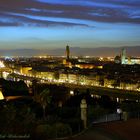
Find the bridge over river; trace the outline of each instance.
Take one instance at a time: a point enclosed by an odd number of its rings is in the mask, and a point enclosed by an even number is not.
[[[72,90],[76,89],[82,91],[86,91],[94,95],[107,95],[115,98],[119,97],[118,98],[136,99],[134,100],[140,99],[140,92],[138,91],[133,91],[120,89],[114,88],[108,88],[100,86],[100,87],[95,86],[81,85],[70,84],[64,83],[63,85],[66,87],[70,88]]]

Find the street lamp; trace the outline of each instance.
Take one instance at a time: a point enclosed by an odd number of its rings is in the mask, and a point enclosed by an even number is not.
[[[73,96],[74,95],[74,91],[72,90],[70,90],[70,95]]]
[[[91,95],[92,99],[94,96],[92,93]]]
[[[117,108],[117,113],[119,114],[120,118],[120,120],[122,120],[121,116],[122,118],[122,109],[121,108]]]

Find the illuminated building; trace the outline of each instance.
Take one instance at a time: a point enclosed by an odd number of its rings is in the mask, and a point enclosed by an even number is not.
[[[126,49],[122,49],[121,56],[121,64],[132,65],[136,64],[140,64],[140,58],[137,58],[127,57],[126,53]],[[113,61],[118,62],[116,60]]]
[[[140,58],[131,58],[130,60],[130,64],[140,64]]]
[[[0,68],[4,68],[5,66],[3,62],[1,60],[0,62]]]
[[[0,61],[0,77],[6,79],[10,72],[11,74],[12,70],[11,69],[6,67],[3,62],[4,61]]]
[[[120,89],[130,90],[134,90],[138,89],[139,85],[140,84],[136,84],[135,82],[135,84],[122,82],[120,84]]]
[[[46,79],[50,80],[54,79],[55,75],[55,72],[54,71],[50,71],[46,70],[39,68],[41,69],[36,69],[35,71],[35,69],[31,71],[30,70],[30,74],[36,77],[41,78],[48,78]]]
[[[82,63],[79,63],[75,64],[75,67],[77,67],[81,69],[93,69],[94,67],[94,65],[92,64]]]
[[[4,100],[4,97],[2,91],[2,85],[0,85],[0,100]]]
[[[0,92],[0,100],[4,100],[4,97],[1,91]]]
[[[88,85],[98,85],[97,81],[96,80],[96,75],[90,75],[85,78],[85,83]]]
[[[91,69],[95,68],[102,69],[104,67],[101,65],[96,65],[92,63],[91,64],[89,63],[77,63],[76,62],[75,67],[82,69]]]
[[[77,75],[75,74],[70,73],[72,74],[68,74],[68,79],[70,83],[73,83],[77,81]]]
[[[78,76],[76,76],[78,75],[73,73],[65,74],[67,73],[63,73],[59,74],[59,81],[62,82],[76,83],[77,83]]]
[[[31,67],[21,67],[20,70],[21,75],[22,74],[27,74],[25,75],[29,74],[29,71],[33,68]]]
[[[68,81],[68,75],[64,73],[60,73],[59,76],[59,80],[60,82],[64,82]]]
[[[71,67],[76,67],[82,69],[90,69],[97,68],[102,69],[103,68],[102,64],[98,63],[99,64],[95,64],[85,59],[74,59],[70,58],[70,48],[67,44],[66,49],[66,59],[63,59],[63,65],[66,67],[73,68]]]
[[[104,87],[107,87],[112,88],[114,83],[115,83],[115,80],[113,79],[109,79],[105,78],[104,81]]]

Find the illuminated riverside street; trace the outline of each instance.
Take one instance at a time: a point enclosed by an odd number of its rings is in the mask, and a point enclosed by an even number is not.
[[[57,80],[49,80],[42,78],[35,77],[23,75],[18,73],[19,74],[15,73],[14,73],[10,75],[12,76],[12,77],[17,80],[24,80],[27,84],[31,85],[33,80],[37,80],[38,83],[48,84],[52,84],[60,86],[64,86],[72,90],[77,89],[85,90],[89,89],[91,92],[91,96],[92,94],[92,93],[96,95],[96,94],[99,95],[106,95],[113,96],[117,98],[117,97],[126,98],[126,97],[124,96],[129,95],[128,98],[133,99],[133,98],[136,99],[140,99],[140,92],[136,90],[137,91],[132,91],[119,89],[115,88],[109,88],[101,86],[93,86],[89,85],[77,84],[65,82],[60,82]]]

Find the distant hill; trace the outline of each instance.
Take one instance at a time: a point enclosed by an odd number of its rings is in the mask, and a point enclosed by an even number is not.
[[[140,46],[134,46],[132,47],[121,47],[113,48],[107,47],[91,48],[86,48],[74,47],[70,47],[71,55],[81,56],[81,55],[98,56],[104,56],[102,57],[111,56],[115,56],[120,54],[122,48],[126,48],[127,54],[129,56],[140,56]],[[11,49],[7,50],[1,49],[0,51],[0,55],[3,56],[31,56],[48,55],[65,55],[65,46],[64,48],[50,49],[41,49],[43,50],[39,49]]]

